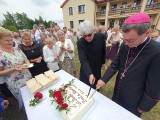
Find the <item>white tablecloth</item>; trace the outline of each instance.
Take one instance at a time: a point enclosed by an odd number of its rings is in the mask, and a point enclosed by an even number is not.
[[[28,119],[29,120],[63,120],[63,119],[53,105],[51,105],[51,98],[50,100],[48,91],[51,89],[59,88],[63,83],[67,83],[73,79],[75,79],[75,82],[79,84],[82,87],[88,92],[89,88],[90,87],[86,85],[77,79],[62,70],[59,71],[55,73],[59,75],[59,81],[55,84],[44,90],[40,91],[44,96],[45,99],[34,108],[29,106],[29,101],[34,98],[34,96],[29,90],[27,86],[24,87],[20,89],[23,101]],[[94,102],[93,106],[89,109],[82,119],[83,120],[142,120],[117,104],[112,101],[105,96],[98,92],[96,92],[93,97],[94,97]],[[94,90],[92,88],[91,92],[92,94]]]

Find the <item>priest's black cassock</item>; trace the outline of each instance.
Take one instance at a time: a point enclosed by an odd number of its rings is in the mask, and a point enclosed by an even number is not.
[[[77,41],[78,52],[81,65],[80,72],[80,80],[88,85],[90,85],[89,81],[89,77],[92,73],[96,79],[96,81],[93,86],[93,88],[96,88],[97,81],[101,78],[101,70],[102,64],[106,63],[105,62],[106,48],[106,44],[105,42],[106,38],[104,34],[100,33],[95,33],[94,36],[93,40],[91,42],[87,42],[84,37]]]
[[[117,57],[112,63],[108,70],[107,70],[102,78],[102,79],[105,83],[109,81],[112,76],[118,71],[114,92],[112,99],[117,103],[136,115],[140,117],[141,115],[137,110],[137,108],[147,112],[148,111],[156,105],[160,98],[160,75],[159,71],[160,67],[160,43],[156,42],[157,41],[152,40],[148,37],[146,41],[139,45],[135,48],[130,48],[130,52],[127,51],[129,51],[129,47],[123,43],[122,44],[120,48],[119,53]],[[122,74],[127,67],[129,67],[127,71],[126,71],[123,76]],[[137,56],[138,52],[140,54]],[[128,56],[128,61],[127,59]]]

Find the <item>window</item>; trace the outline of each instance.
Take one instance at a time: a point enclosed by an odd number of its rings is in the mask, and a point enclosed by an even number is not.
[[[152,0],[148,0],[147,3],[147,5],[153,5],[154,3],[154,1]]]
[[[78,6],[78,12],[81,13],[85,13],[85,5],[82,5]]]
[[[106,6],[102,6],[101,9],[101,13],[104,14],[106,13]]]
[[[105,21],[100,21],[100,25],[105,25]]]
[[[69,7],[69,15],[73,15],[73,8],[71,7]]]
[[[125,10],[127,6],[127,2],[123,2],[125,3],[122,3],[122,7],[120,15],[121,14],[125,14]]]
[[[121,18],[120,20],[119,18],[119,25],[121,28],[125,20],[125,18]]]
[[[85,20],[79,20],[79,24],[84,21]]]
[[[74,22],[72,21],[70,21],[70,28],[74,28]]]
[[[117,8],[117,4],[113,4],[112,6],[111,4],[111,10],[113,13],[116,12]]]
[[[112,29],[114,26],[115,19],[111,19],[109,22],[109,25]]]
[[[134,0],[133,5],[133,7],[137,7],[139,4],[140,6],[141,0]]]

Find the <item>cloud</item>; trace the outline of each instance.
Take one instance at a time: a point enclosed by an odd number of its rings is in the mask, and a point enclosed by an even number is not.
[[[3,1],[5,0],[0,0],[0,5],[2,6],[3,5],[7,5],[7,2]]]
[[[39,6],[47,6],[53,1],[47,0],[33,0],[30,2],[34,2],[32,3]]]
[[[0,0],[0,21],[3,21],[4,19],[3,13],[4,14],[6,14],[6,10],[7,11],[12,14],[15,14],[16,12],[21,13],[25,12],[30,19],[34,19],[39,18],[40,15],[44,20],[49,21],[53,21],[57,23],[61,26],[63,26],[63,17],[62,8],[61,10],[60,5],[65,1],[63,0]],[[3,5],[2,3],[3,1]]]

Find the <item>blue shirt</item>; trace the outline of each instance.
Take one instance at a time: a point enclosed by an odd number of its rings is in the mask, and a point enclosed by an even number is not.
[[[2,98],[0,98],[0,108],[3,112],[4,111],[4,107],[1,103],[5,100]]]

